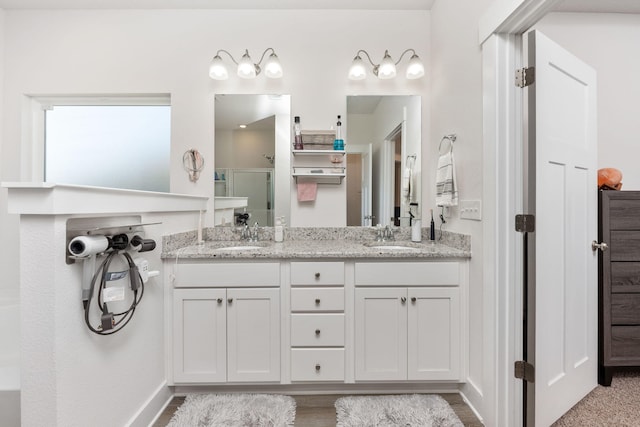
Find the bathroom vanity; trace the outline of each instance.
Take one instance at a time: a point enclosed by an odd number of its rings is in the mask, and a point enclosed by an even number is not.
[[[191,245],[165,239],[165,272],[171,286],[167,287],[168,309],[169,383],[178,386],[198,385],[287,384],[353,384],[432,382],[440,386],[465,382],[467,367],[467,301],[469,246],[468,235],[446,242],[452,246],[429,242],[413,243],[403,239],[387,242],[375,242],[372,228],[364,228],[350,236],[349,227],[321,232],[312,229],[288,230],[287,239],[281,243],[270,241],[209,240],[203,245]]]

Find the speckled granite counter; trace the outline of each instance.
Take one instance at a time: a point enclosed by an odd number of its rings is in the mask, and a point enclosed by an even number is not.
[[[434,243],[425,239],[420,243],[411,242],[409,238],[409,229],[395,229],[395,240],[384,242],[375,242],[375,229],[368,227],[317,228],[285,228],[285,241],[280,243],[273,242],[273,229],[265,227],[260,230],[260,242],[250,242],[239,239],[239,234],[235,228],[229,227],[206,228],[203,233],[204,243],[200,245],[196,244],[196,232],[181,233],[164,237],[162,257],[166,259],[259,259],[308,259],[331,258],[351,259],[356,258],[419,258],[471,258],[470,236],[454,233],[443,232],[441,238]],[[429,228],[423,230],[423,236],[428,236]]]

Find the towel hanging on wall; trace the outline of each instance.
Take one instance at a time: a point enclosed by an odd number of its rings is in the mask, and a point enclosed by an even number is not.
[[[458,195],[455,174],[455,163],[453,153],[453,143],[457,137],[453,134],[444,136],[439,145],[439,156],[436,175],[436,206],[457,206],[458,202]],[[442,143],[446,138],[450,143],[448,151],[442,152]]]

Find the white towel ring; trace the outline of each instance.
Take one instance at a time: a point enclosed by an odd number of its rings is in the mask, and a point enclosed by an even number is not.
[[[455,142],[457,138],[457,134],[449,134],[444,136],[443,137],[439,143],[439,147],[438,150],[439,154],[444,154],[442,151],[442,145],[445,140],[448,140],[450,144],[449,147],[449,151],[453,150],[454,141]]]

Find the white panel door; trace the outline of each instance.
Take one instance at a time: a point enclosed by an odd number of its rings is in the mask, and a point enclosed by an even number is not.
[[[596,79],[596,71],[538,32],[529,35],[529,59],[535,53],[535,82],[528,93],[536,108],[530,108],[530,121],[535,124],[535,135],[530,134],[530,162],[535,161],[535,188],[529,190],[528,197],[536,215],[535,238],[535,382],[535,426],[549,426],[594,388],[597,382],[597,254],[591,250],[591,241],[597,239],[597,190]]]
[[[355,293],[355,380],[407,380],[407,313],[406,288],[356,288]]]
[[[228,356],[228,382],[268,382],[280,380],[280,324],[279,289],[265,288],[255,289],[227,289],[227,334]]]
[[[174,382],[179,383],[226,382],[226,310],[225,289],[174,289],[173,328]]]
[[[408,293],[408,380],[460,380],[461,338],[459,288],[409,288]]]

